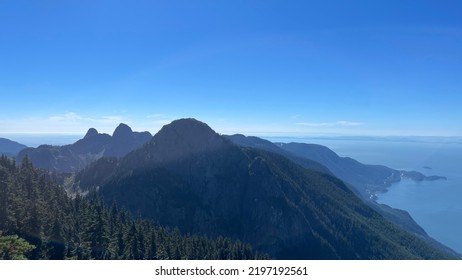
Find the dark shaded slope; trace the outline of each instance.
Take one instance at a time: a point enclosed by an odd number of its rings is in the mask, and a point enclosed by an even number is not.
[[[306,168],[316,171],[328,174],[332,174],[328,168],[318,162],[308,159],[296,156],[291,153],[284,150],[279,147],[275,144],[267,140],[256,137],[250,136],[245,136],[241,134],[237,134],[233,135],[225,135],[224,137],[228,139],[235,144],[239,146],[259,149],[270,152],[285,156],[290,159],[294,162]]]
[[[349,188],[357,195],[363,199],[364,203],[376,211],[389,221],[401,227],[405,230],[409,232],[417,235],[431,245],[451,254],[457,255],[457,253],[431,238],[427,234],[412,218],[407,212],[402,210],[393,208],[383,204],[379,204],[369,197],[364,197],[364,190],[360,191],[361,188],[355,187],[350,183],[346,183]],[[314,162],[310,159],[296,156],[296,155],[284,150],[271,142],[257,137],[238,135],[225,136],[236,144],[245,147],[252,147],[283,155],[294,162],[304,167],[310,168],[303,164],[303,160],[308,160]],[[339,164],[341,158],[328,148],[320,145],[306,145],[309,147],[314,147],[310,152],[311,158],[325,162],[331,165]],[[359,169],[353,166],[349,172],[364,172],[355,175],[366,181],[369,175],[370,168],[374,169],[376,166]],[[375,184],[381,186],[389,180],[389,172],[377,179],[377,176]],[[406,172],[406,174],[414,175],[414,179],[418,180],[425,176],[416,172]],[[380,170],[393,170],[383,166]],[[362,165],[354,160],[350,160],[356,165]],[[380,172],[375,171],[375,175]],[[277,144],[281,146],[286,144]],[[420,174],[420,176],[415,176],[416,174]],[[307,156],[306,153],[301,155]]]
[[[240,148],[217,134],[205,124],[192,119],[183,119],[166,126],[147,144],[123,158],[112,175],[102,186],[101,193],[108,202],[114,200],[131,210],[133,214],[154,219],[163,225],[178,227],[184,232],[205,234],[212,237],[222,235],[242,240],[251,244],[257,249],[269,253],[277,258],[298,259],[378,259],[447,258],[451,256],[431,247],[416,237],[391,224],[360,200],[339,180],[331,176],[306,169],[279,155],[249,148]]]
[[[77,260],[131,260],[214,259],[244,259],[267,258],[267,256],[255,253],[249,245],[221,237],[212,240],[202,236],[181,235],[179,231],[155,225],[152,221],[132,219],[126,210],[121,209],[115,204],[105,205],[100,198],[78,196],[73,199],[69,198],[54,176],[42,170],[35,169],[26,158],[19,166],[12,160],[0,155],[0,260],[17,259],[21,257],[30,259]],[[13,243],[9,241],[16,235],[23,238],[22,246],[17,246],[18,242]]]

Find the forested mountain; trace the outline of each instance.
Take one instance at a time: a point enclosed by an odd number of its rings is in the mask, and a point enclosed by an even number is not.
[[[97,197],[82,198],[78,196],[74,199],[68,198],[63,188],[56,183],[56,178],[49,173],[34,169],[27,156],[19,166],[3,155],[0,159],[0,259],[167,259],[245,259],[266,258],[266,256],[255,254],[250,246],[238,241],[232,241],[228,238],[219,237],[212,239],[195,235],[183,235],[178,231],[156,225],[153,221],[132,219],[131,214],[114,204],[107,206]]]
[[[137,215],[156,220],[162,225],[176,227],[187,234],[205,234],[211,237],[222,235],[249,243],[258,250],[269,253],[272,257],[286,259],[440,259],[455,257],[427,244],[414,235],[408,233],[386,220],[382,216],[365,204],[341,181],[331,175],[307,169],[280,155],[256,149],[239,147],[216,133],[205,124],[193,119],[182,119],[165,126],[154,136],[150,142],[119,160],[101,160],[88,167],[76,177],[90,189],[98,188],[106,203],[116,201]]]
[[[412,171],[397,170],[381,165],[371,165],[363,164],[349,157],[341,157],[325,146],[315,144],[295,143],[277,143],[277,146],[290,153],[296,156],[316,161],[326,166],[335,176],[356,187],[359,192],[366,198],[375,199],[375,193],[386,190],[393,183],[398,182],[404,178],[408,178],[416,181],[431,180],[446,179],[445,177],[435,176],[426,176],[418,172]]]
[[[243,147],[247,147],[259,149],[278,154],[282,155],[290,159],[294,162],[306,168],[316,171],[328,174],[333,175],[333,174],[327,167],[316,161],[309,159],[297,156],[291,153],[286,151],[275,144],[267,140],[256,137],[250,136],[245,136],[241,134],[236,134],[234,135],[224,135],[224,137],[228,139],[235,144]]]
[[[109,157],[121,157],[133,150],[141,146],[151,139],[152,135],[148,132],[133,132],[130,127],[124,124],[120,124],[116,129],[112,135],[98,133],[94,128],[89,129],[84,138],[79,140],[73,144],[61,146],[42,145],[37,148],[28,148],[21,151],[16,158],[19,163],[26,154],[36,167],[49,170],[53,170],[61,172],[76,172],[80,170],[90,163],[104,156]]]
[[[412,171],[397,170],[381,165],[371,165],[363,164],[351,158],[338,156],[335,152],[324,146],[316,144],[294,143],[273,143],[267,140],[251,136],[246,136],[239,134],[224,136],[239,146],[255,148],[283,155],[295,162],[307,168],[323,171],[310,165],[303,164],[303,160],[314,162],[323,167],[325,172],[333,175],[343,180],[353,186],[355,192],[368,199],[374,199],[376,192],[385,190],[393,183],[398,182],[403,178],[407,178],[418,181],[429,180],[445,179],[444,177],[436,176],[426,176],[418,172]]]
[[[288,144],[280,143],[275,144],[267,140],[256,137],[237,134],[236,135],[224,136],[239,146],[255,148],[283,155],[294,162],[310,169],[310,166],[303,164],[303,160],[318,161],[332,169],[333,173],[336,177],[342,178],[349,188],[362,199],[365,203],[376,211],[389,221],[401,227],[405,230],[420,237],[427,243],[451,254],[457,254],[451,249],[441,244],[429,236],[414,220],[405,210],[397,209],[376,202],[370,192],[384,189],[390,185],[393,180],[400,180],[402,178],[391,174],[401,174],[415,180],[435,179],[435,176],[431,177],[427,177],[417,172],[409,172],[396,170],[383,166],[365,165],[353,159],[339,157],[336,153],[324,146],[311,144],[293,143]],[[331,174],[330,169],[328,174]]]
[[[3,155],[12,156],[16,156],[17,153],[22,150],[28,147],[24,145],[8,139],[2,138],[0,138],[0,155],[3,154]]]
[[[283,259],[440,259],[457,258],[451,252],[441,250],[391,223],[357,197],[347,186],[322,165],[290,154],[276,146],[271,152],[236,145],[227,138],[219,135],[205,124],[193,119],[182,119],[165,126],[145,144],[122,157],[128,150],[115,145],[134,133],[127,126],[120,126],[112,137],[90,129],[84,139],[77,141],[67,153],[99,155],[100,159],[92,162],[70,178],[57,173],[35,169],[27,156],[18,164],[4,156],[0,160],[0,258],[68,259],[248,259],[269,257]],[[61,182],[73,182],[74,197],[69,199]],[[251,247],[268,255],[256,254]],[[60,153],[66,150],[62,146],[58,148]],[[81,197],[78,192],[91,194]]]

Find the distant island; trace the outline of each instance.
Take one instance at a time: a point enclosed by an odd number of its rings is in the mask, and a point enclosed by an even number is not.
[[[430,181],[443,180],[447,180],[447,177],[443,176],[431,175],[433,176],[426,176],[418,172],[414,171],[401,171],[401,177],[406,179],[410,179],[418,182],[423,181]]]

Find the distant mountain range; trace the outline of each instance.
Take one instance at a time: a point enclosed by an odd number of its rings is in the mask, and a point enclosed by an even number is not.
[[[354,193],[363,200],[365,204],[372,208],[380,214],[386,219],[400,226],[407,231],[417,235],[423,239],[428,243],[441,249],[453,253],[453,251],[430,237],[412,218],[406,211],[400,209],[396,209],[384,204],[380,204],[376,202],[376,192],[383,192],[393,183],[397,182],[404,178],[412,179],[416,181],[446,179],[445,177],[437,176],[425,176],[419,172],[411,171],[396,170],[380,165],[365,165],[353,159],[340,157],[334,152],[325,146],[313,144],[295,143],[273,143],[267,140],[256,137],[237,134],[236,135],[224,136],[234,143],[240,146],[260,149],[282,155],[290,159],[296,163],[300,164],[300,160],[306,160],[320,164],[325,170],[318,169],[318,171],[333,175],[343,180]]]
[[[397,170],[381,165],[369,165],[363,164],[349,157],[339,157],[336,153],[324,146],[315,144],[295,143],[277,143],[276,145],[291,154],[318,162],[324,165],[338,177],[356,187],[363,196],[367,198],[375,199],[376,193],[384,191],[394,183],[398,182],[405,178],[417,181],[422,181],[445,180],[447,177],[437,176],[426,176],[421,173],[414,171]]]
[[[342,158],[326,147],[319,145],[295,143],[274,143],[260,138],[242,135],[220,136],[205,124],[193,119],[181,119],[163,127],[154,137],[148,132],[134,132],[126,124],[120,124],[112,135],[98,133],[94,128],[89,129],[84,138],[70,145],[58,146],[44,145],[32,149],[6,139],[0,139],[0,152],[17,158],[18,164],[26,154],[31,162],[39,168],[74,174],[66,183],[67,192],[98,192],[108,204],[114,201],[130,210],[134,215],[152,219],[164,226],[177,227],[186,234],[197,234],[212,237],[224,236],[249,243],[256,249],[281,259],[441,259],[459,257],[456,253],[429,237],[407,212],[376,203],[374,193],[383,191],[393,183],[405,178],[416,180],[446,179],[438,176],[427,177],[417,172],[396,170],[383,166],[362,164],[350,158]]]
[[[306,160],[316,163],[320,168],[315,165],[316,170],[334,175],[352,186],[354,191],[365,198],[375,200],[375,196],[377,192],[383,192],[394,183],[398,182],[405,178],[411,179],[417,181],[447,179],[442,176],[426,176],[421,173],[414,171],[397,170],[381,165],[369,165],[363,164],[349,157],[341,157],[325,146],[315,144],[295,143],[273,143],[267,140],[255,137],[238,134],[235,135],[225,136],[234,143],[241,146],[255,148],[283,155],[298,163],[302,160]],[[307,168],[313,168],[313,166],[300,164]]]
[[[363,201],[344,183],[332,175],[333,171],[310,159],[292,154],[278,146],[270,152],[264,149],[233,144],[232,137],[221,137],[205,124],[193,119],[181,119],[163,127],[149,142],[119,159],[103,158],[92,163],[75,176],[74,189],[98,191],[108,203],[114,201],[130,210],[134,215],[153,219],[162,225],[177,227],[183,232],[214,237],[221,235],[248,242],[256,249],[268,253],[275,258],[290,259],[434,259],[456,258],[451,252],[441,250],[390,222]],[[233,138],[244,140],[241,135]]]
[[[42,145],[36,148],[27,148],[20,151],[17,156],[18,163],[27,155],[34,166],[44,169],[53,170],[60,172],[76,172],[80,170],[90,163],[102,157],[121,157],[133,150],[140,147],[153,137],[149,132],[133,132],[131,128],[125,124],[120,124],[115,130],[112,136],[105,134],[98,133],[97,129],[90,128],[83,139],[69,145],[60,146]]]
[[[8,156],[16,156],[17,153],[22,150],[28,147],[24,145],[8,139],[2,138],[0,138],[0,154],[2,154]]]

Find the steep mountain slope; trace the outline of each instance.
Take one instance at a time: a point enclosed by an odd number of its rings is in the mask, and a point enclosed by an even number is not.
[[[75,144],[60,146],[42,145],[37,148],[28,148],[21,151],[17,157],[17,162],[21,161],[26,154],[35,166],[40,168],[54,170],[61,172],[75,172],[80,170],[90,163],[104,156],[113,157],[121,157],[133,150],[141,146],[151,139],[152,135],[148,132],[133,132],[130,127],[124,124],[120,124],[114,132],[112,137],[107,134],[100,134],[95,128],[90,128],[83,139],[78,140]]]
[[[182,119],[165,126],[143,147],[130,153],[119,162],[102,164],[113,169],[110,175],[98,181],[102,195],[107,202],[114,200],[126,207],[135,215],[154,219],[162,225],[177,227],[183,232],[205,234],[212,237],[221,235],[242,240],[251,244],[258,250],[269,253],[276,258],[291,259],[373,259],[452,258],[452,256],[433,248],[415,236],[386,221],[383,217],[366,205],[339,180],[329,175],[306,169],[282,156],[260,150],[239,147],[217,134],[205,124],[193,119]],[[88,167],[85,173],[96,175]]]
[[[280,148],[286,144],[280,143],[276,144],[264,139],[252,136],[247,136],[236,134],[237,135],[225,136],[234,143],[240,146],[260,149],[282,155],[296,163],[304,167],[309,168],[312,166],[303,164],[304,159],[310,162],[314,162],[329,171],[325,173],[338,177],[337,175],[316,161],[315,160],[320,160],[321,156],[313,157],[313,160],[302,156],[307,156],[303,153],[300,157],[289,151]],[[353,185],[351,182],[344,180],[353,192],[360,197],[365,199],[365,202],[369,202],[370,199],[363,196],[364,191]],[[334,152],[327,148],[319,145],[320,154],[327,153],[326,157],[336,155]],[[416,232],[420,234],[424,231],[411,219],[406,221],[406,223],[410,223]],[[398,215],[400,220],[406,220],[406,215],[399,211]],[[392,212],[388,207],[385,214],[390,217],[389,212]],[[367,174],[355,174],[361,177],[366,177],[369,175]],[[374,209],[378,210],[382,207],[377,205]]]
[[[372,208],[389,221],[401,227],[405,230],[420,237],[427,243],[451,254],[457,254],[456,252],[433,239],[426,233],[424,229],[419,226],[409,214],[409,213],[403,210],[390,207],[386,205],[380,204],[370,197],[363,197],[364,190],[353,185],[354,181],[349,182],[344,180],[353,192],[363,199],[364,203]],[[295,162],[305,167],[310,168],[300,163],[300,159],[310,160],[311,159],[298,157],[290,152],[279,147],[286,145],[281,143],[275,144],[267,140],[256,137],[240,135],[225,136],[236,144],[245,147],[252,147],[283,155]],[[318,155],[310,158],[320,160],[327,158],[335,159],[334,162],[341,161],[341,158],[332,151],[326,147],[318,145],[308,145],[308,147],[314,146],[316,151],[311,153]],[[370,175],[369,170],[377,167],[375,166],[367,166],[361,170],[357,169],[353,170],[352,166],[350,172],[358,172],[365,171],[362,173],[349,175],[352,177],[359,177],[366,181]],[[383,181],[378,183],[379,187],[389,181],[389,177],[382,177]],[[418,175],[415,179],[422,179],[422,174],[414,172],[406,172],[404,173]],[[379,169],[385,169],[396,173],[403,172],[380,166]],[[362,165],[354,160],[352,160],[357,165]],[[334,166],[333,171],[339,169]],[[300,153],[302,156],[307,154]],[[324,162],[330,162],[322,160]]]
[[[61,260],[66,259],[92,260],[149,259],[244,259],[267,258],[267,256],[258,254],[247,244],[225,238],[209,239],[203,236],[183,235],[177,230],[154,225],[151,221],[130,218],[126,210],[120,209],[117,204],[105,205],[101,199],[93,196],[69,198],[58,183],[59,179],[47,171],[34,169],[27,157],[18,165],[11,159],[0,155],[0,260],[16,259],[20,258]],[[18,243],[18,236],[23,240]]]
[[[3,154],[9,156],[14,156],[20,151],[28,147],[24,145],[8,139],[2,138],[0,138],[0,154]]]
[[[315,161],[293,155],[293,154],[282,149],[275,144],[267,140],[262,139],[257,137],[249,136],[245,136],[241,134],[237,134],[233,135],[224,135],[224,137],[228,139],[232,142],[239,146],[259,149],[274,153],[285,156],[290,159],[294,162],[306,168],[316,171],[328,174],[333,175],[329,169],[323,165]]]

